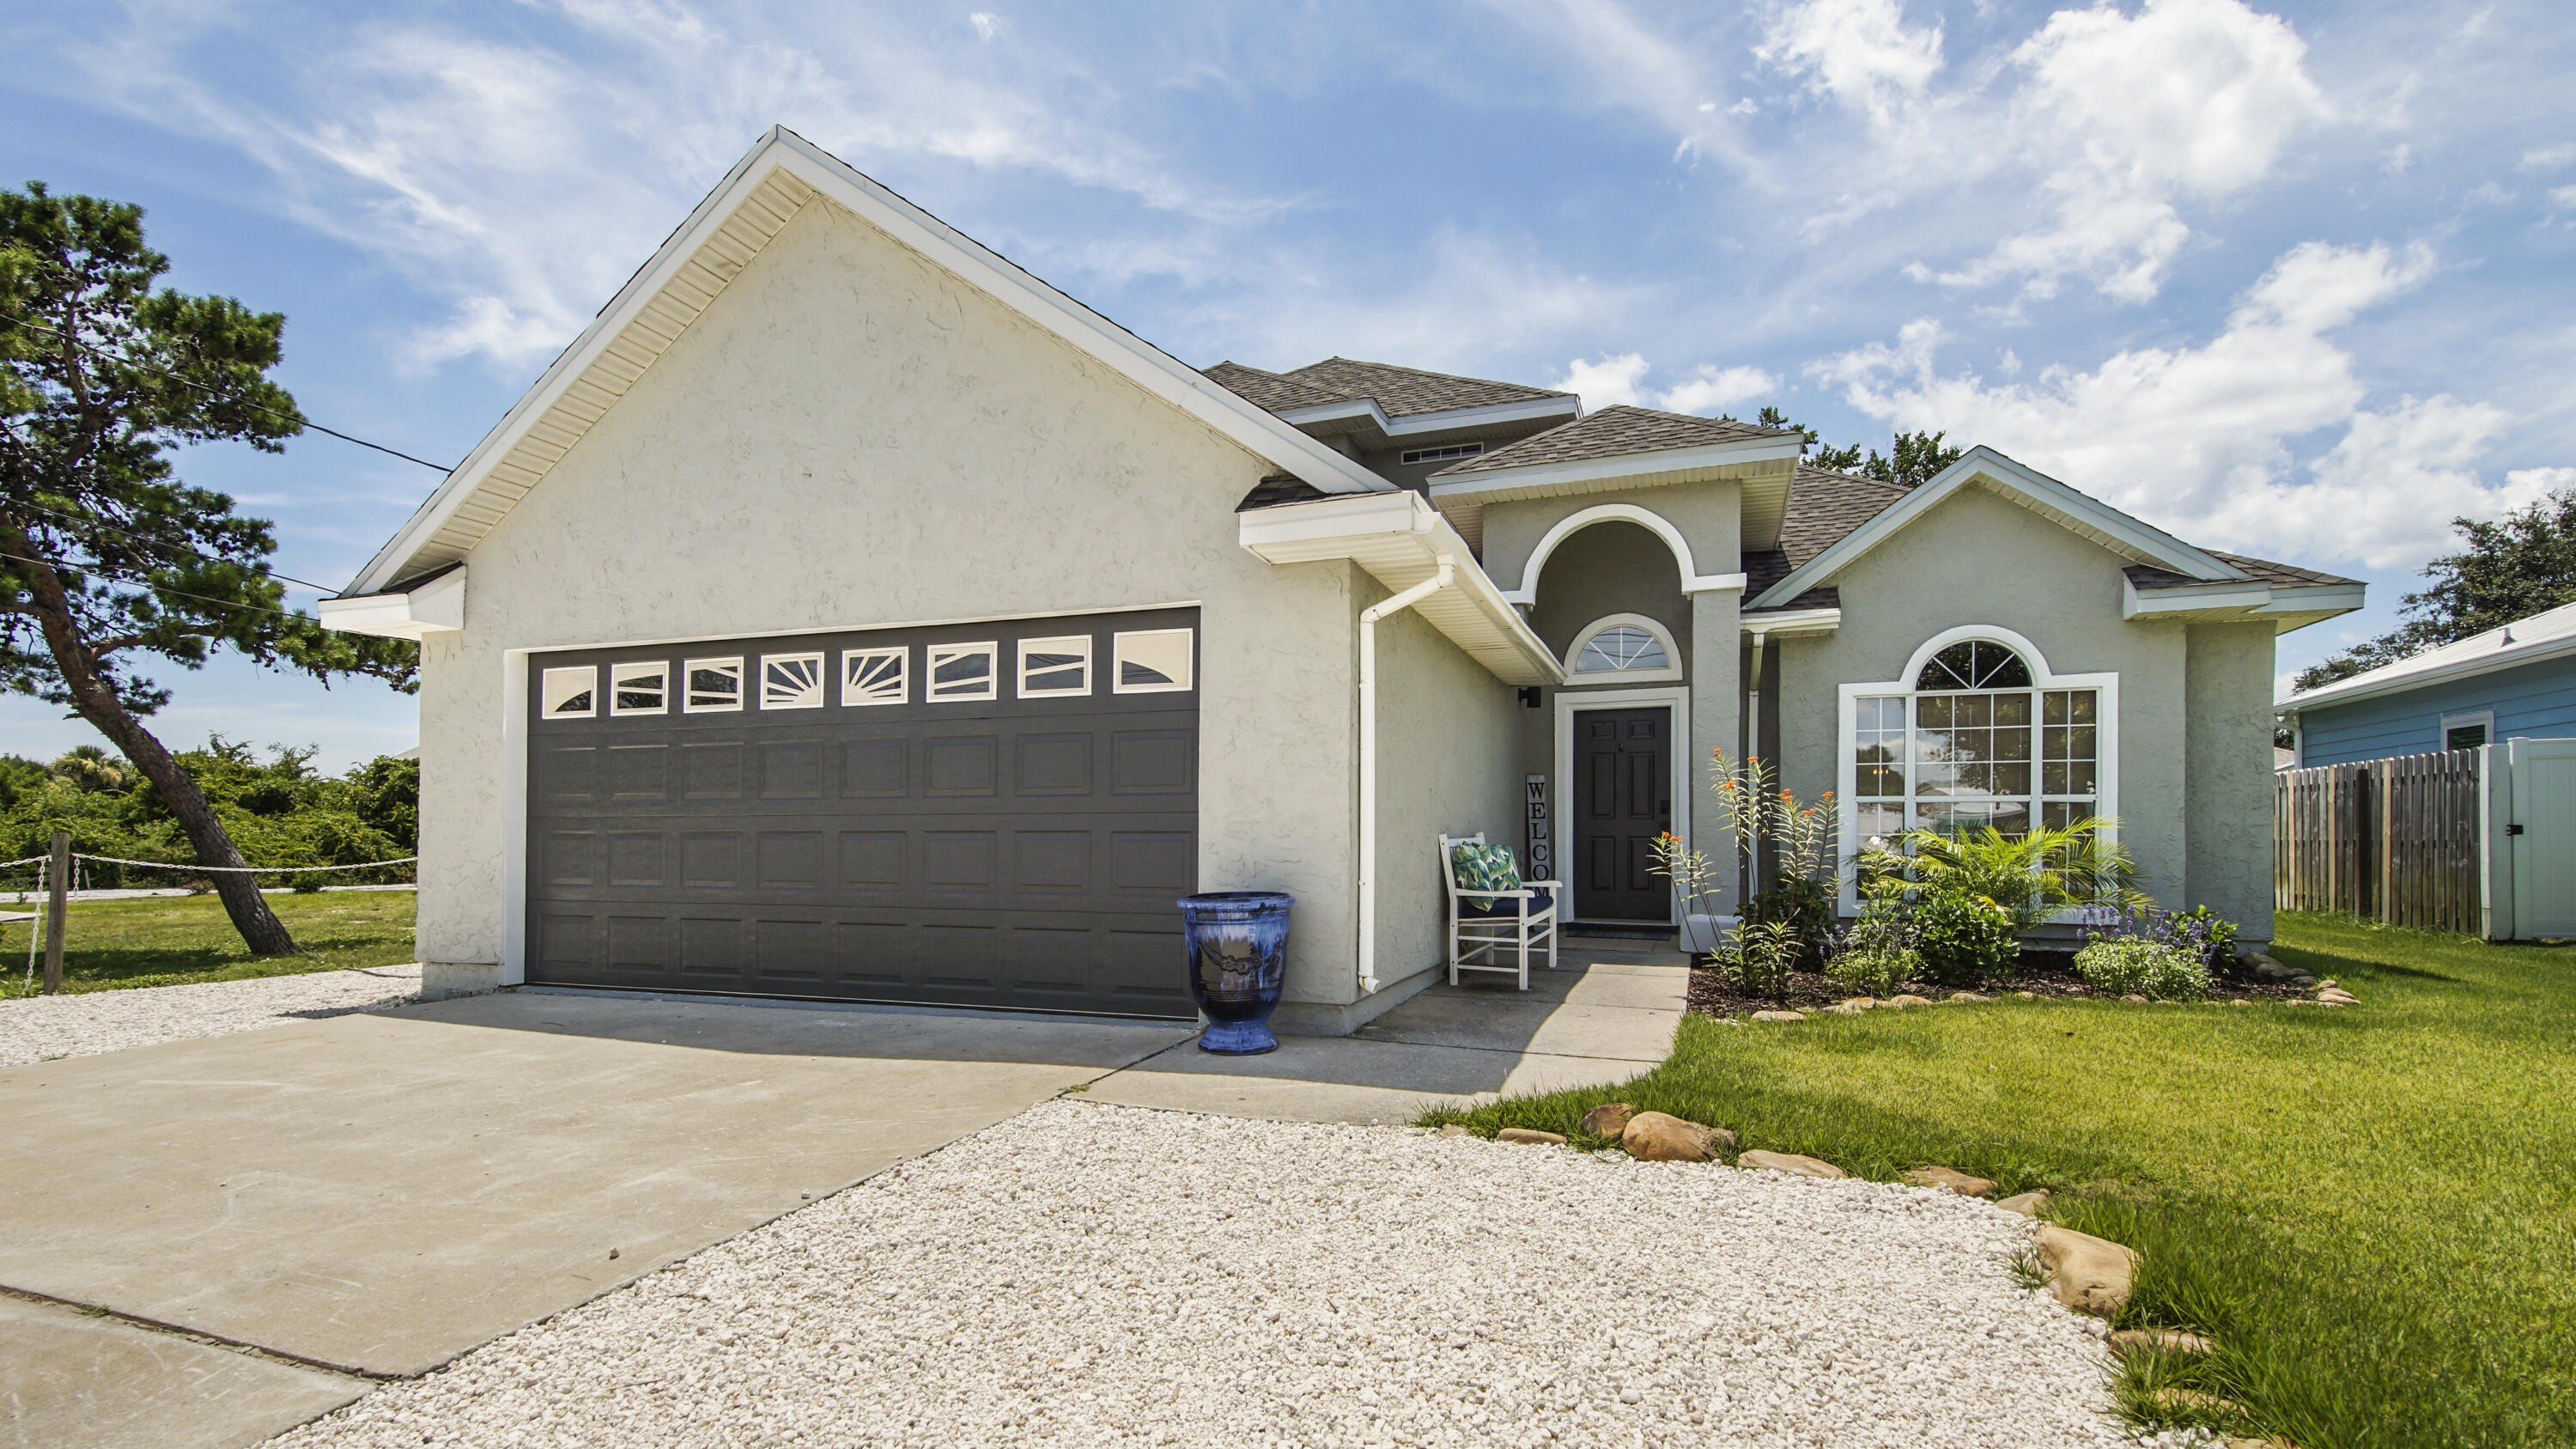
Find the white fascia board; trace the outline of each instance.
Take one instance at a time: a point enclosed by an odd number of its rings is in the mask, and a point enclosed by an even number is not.
[[[1571,397],[1538,399],[1391,417],[1383,411],[1373,396],[1281,410],[1277,415],[1285,422],[1301,427],[1333,422],[1366,421],[1389,439],[1467,429],[1562,416],[1570,420],[1580,415],[1580,399]]]
[[[2500,648],[2493,653],[2409,670],[2401,663],[2345,679],[2309,692],[2279,696],[2275,707],[2305,710],[2407,692],[2431,684],[2459,680],[2514,667],[2576,655],[2576,633]]]
[[[1986,447],[1982,444],[1771,587],[1747,607],[1785,601],[1830,580],[1835,573],[1965,487],[1980,482],[2065,526],[2137,561],[2158,565],[2197,579],[2220,582],[2248,580],[2246,573],[2183,541]]]
[[[464,625],[466,569],[454,568],[408,591],[321,599],[316,614],[323,627],[339,632],[418,640],[431,633],[461,630]]]
[[[1434,575],[1443,556],[1454,565],[1454,584],[1414,608],[1504,683],[1559,684],[1564,678],[1562,665],[1479,565],[1457,531],[1416,493],[1403,489],[1386,495],[1325,499],[1256,510],[1238,515],[1239,542],[1245,549],[1273,565],[1344,560],[1355,562],[1390,589],[1400,591]]]
[[[1802,457],[1802,444],[1794,437],[1784,441],[1765,440],[1711,445],[1706,447],[1619,455],[1613,457],[1480,470],[1471,476],[1447,479],[1435,474],[1429,483],[1434,498],[1463,499],[1486,493],[1635,478],[1641,480],[1690,481],[1687,474],[1749,463]]]
[[[2141,591],[2128,579],[2123,579],[2123,615],[2125,619],[2168,617],[2183,619],[2232,620],[2275,622],[2285,632],[2363,607],[2367,586],[2358,583],[2322,585],[2275,585],[2252,581],[2244,583],[2228,582]]]
[[[1771,610],[1740,616],[1740,628],[1744,633],[1774,636],[1795,636],[1830,633],[1838,629],[1842,611],[1836,607],[1796,610]]]
[[[785,171],[825,197],[1272,464],[1327,493],[1385,492],[1394,485],[1084,306],[783,127],[772,127],[660,247],[355,579],[351,593],[380,588],[468,501],[486,474],[534,426],[773,171]]]

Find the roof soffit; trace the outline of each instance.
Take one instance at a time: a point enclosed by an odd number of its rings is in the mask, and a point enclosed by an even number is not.
[[[631,387],[806,203],[820,195],[1262,458],[1329,493],[1373,493],[1393,487],[1358,463],[1099,315],[783,127],[773,127],[705,198],[357,576],[349,594],[379,590],[391,579],[463,557]]]

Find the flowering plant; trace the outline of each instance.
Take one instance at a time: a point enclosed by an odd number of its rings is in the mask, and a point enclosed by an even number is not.
[[[2237,927],[2203,904],[2184,912],[2161,911],[2150,905],[2101,905],[2088,910],[2079,934],[2087,943],[2133,939],[2145,940],[2175,949],[2198,961],[2209,974],[2223,973],[2233,958]]]

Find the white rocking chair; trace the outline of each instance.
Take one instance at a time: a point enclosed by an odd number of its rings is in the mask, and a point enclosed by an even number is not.
[[[1454,851],[1460,845],[1487,843],[1482,832],[1468,837],[1439,837],[1439,853],[1448,902],[1449,984],[1457,986],[1462,969],[1516,973],[1518,989],[1527,991],[1531,949],[1545,945],[1547,970],[1557,968],[1557,907],[1552,893],[1547,904],[1534,911],[1533,902],[1543,888],[1551,892],[1562,890],[1561,882],[1550,880],[1524,881],[1520,889],[1503,891],[1462,891],[1455,872]],[[1468,915],[1462,897],[1467,895],[1517,901],[1517,914],[1509,916]],[[1500,955],[1508,947],[1514,952],[1514,964],[1504,964]]]

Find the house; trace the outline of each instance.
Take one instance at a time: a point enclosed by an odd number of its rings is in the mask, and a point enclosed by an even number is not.
[[[2515,738],[2576,738],[2576,604],[2570,604],[2365,672],[2307,690],[2283,693],[2275,707],[2294,735],[2299,766],[2318,766],[2476,747]]]
[[[1444,949],[1434,837],[1482,830],[1553,861],[1572,919],[1670,925],[1672,900],[1646,865],[1656,834],[1723,838],[1700,764],[1719,748],[1775,757],[1801,793],[1838,792],[1841,847],[1898,826],[2114,815],[2165,899],[2210,903],[2267,939],[2270,687],[2276,634],[2359,606],[2359,584],[2195,547],[1984,447],[1911,490],[1802,467],[1795,433],[1624,406],[1586,412],[1570,393],[1338,358],[1279,373],[1229,363],[1193,370],[783,129],[763,138],[323,614],[333,627],[420,640],[423,768],[419,941],[432,990],[527,982],[1186,1017],[1175,896],[1198,889],[1271,888],[1296,896],[1283,1028],[1345,1032],[1427,983]]]

